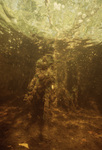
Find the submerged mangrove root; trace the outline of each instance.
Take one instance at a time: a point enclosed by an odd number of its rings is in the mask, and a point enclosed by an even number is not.
[[[49,111],[51,101],[52,99],[51,94],[54,89],[55,78],[54,77],[54,68],[53,64],[54,64],[53,56],[49,54],[50,55],[46,55],[42,57],[44,58],[39,59],[36,64],[36,72],[33,78],[28,86],[28,92],[29,93],[25,94],[24,100],[31,104],[31,111],[32,119],[37,120],[39,119],[42,120],[44,119],[46,115],[45,116],[45,111],[47,115],[48,114],[50,113],[47,113],[48,109]]]

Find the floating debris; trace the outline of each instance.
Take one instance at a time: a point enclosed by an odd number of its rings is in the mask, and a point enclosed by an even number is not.
[[[29,147],[27,143],[19,143],[19,146],[21,146],[25,147],[29,149]]]

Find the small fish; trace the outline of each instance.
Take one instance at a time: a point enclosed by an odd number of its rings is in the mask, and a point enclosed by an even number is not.
[[[54,85],[51,85],[52,90],[55,88]]]

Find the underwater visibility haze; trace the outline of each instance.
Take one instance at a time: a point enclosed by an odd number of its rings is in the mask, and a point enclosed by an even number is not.
[[[101,150],[102,146],[102,0],[0,0],[0,105],[1,103],[0,110],[0,150],[77,150]]]

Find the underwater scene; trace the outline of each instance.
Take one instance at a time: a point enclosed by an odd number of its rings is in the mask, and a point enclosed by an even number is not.
[[[0,0],[0,150],[102,150],[102,0]]]

